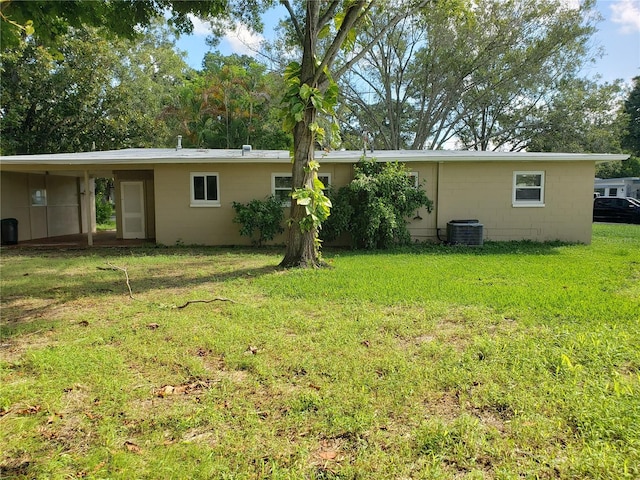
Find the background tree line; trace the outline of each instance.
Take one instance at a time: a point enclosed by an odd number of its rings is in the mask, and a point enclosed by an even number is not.
[[[580,77],[580,68],[593,57],[587,45],[596,25],[592,2],[584,2],[579,9],[559,7],[557,0],[513,0],[509,1],[479,0],[475,8],[461,7],[457,2],[439,2],[378,35],[388,20],[382,15],[373,16],[357,41],[374,45],[341,80],[338,116],[342,132],[342,148],[362,148],[362,131],[368,131],[376,149],[434,149],[446,147],[481,150],[493,149],[578,152],[616,152],[637,150],[625,135],[630,129],[632,92],[621,81],[606,83]],[[281,38],[264,50],[269,57],[280,59],[270,71],[265,63],[247,56],[207,53],[199,70],[190,69],[175,44],[179,22],[155,16],[140,35],[116,36],[84,24],[63,29],[51,50],[51,36],[9,38],[4,28],[0,68],[2,79],[0,122],[2,154],[60,152],[133,147],[174,146],[176,135],[182,135],[185,147],[237,148],[246,143],[258,148],[289,148],[293,138],[282,130],[277,114],[283,87],[280,70],[295,45],[286,38],[292,33],[283,28]],[[90,11],[77,21],[90,19]]]

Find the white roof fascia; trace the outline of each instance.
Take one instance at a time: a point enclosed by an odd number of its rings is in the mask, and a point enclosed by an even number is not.
[[[0,164],[13,165],[107,165],[111,166],[128,165],[209,163],[292,163],[289,151],[263,150],[254,150],[244,153],[240,150],[188,149],[133,149],[91,152],[5,156],[0,156]],[[602,162],[628,159],[629,155],[609,154],[545,153],[533,152],[501,152],[426,150],[401,150],[389,151],[381,150],[367,153],[366,157],[382,161],[419,162],[511,162],[572,161],[589,161]],[[318,151],[315,158],[320,162],[341,163],[354,163],[362,158],[362,151],[338,151],[326,152]]]

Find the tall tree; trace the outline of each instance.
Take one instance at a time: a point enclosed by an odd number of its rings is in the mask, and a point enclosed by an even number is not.
[[[169,13],[169,23],[181,33],[189,33],[194,30],[190,14],[205,18],[215,18],[226,13],[228,6],[226,0],[148,0],[123,1],[91,0],[57,1],[43,0],[0,0],[0,42],[4,48],[17,46],[27,33],[32,35],[40,45],[54,46],[59,38],[71,29],[100,28],[107,34],[132,39],[138,36],[140,27],[145,27],[153,23],[155,19]]]
[[[283,85],[281,76],[266,71],[266,67],[251,57],[236,55],[225,56],[218,53],[207,53],[203,61],[203,70],[199,72],[182,87],[179,95],[165,107],[163,117],[171,124],[174,132],[183,135],[185,147],[195,146],[205,148],[239,148],[246,143],[260,149],[289,149],[291,142],[290,136],[281,129],[281,122],[275,113],[280,100]]]
[[[480,37],[482,42],[492,41],[495,45],[490,56],[486,57],[481,68],[475,70],[468,79],[469,87],[461,97],[458,109],[459,121],[456,132],[464,147],[476,150],[494,150],[498,149],[519,150],[524,148],[530,135],[538,126],[537,112],[547,103],[551,101],[562,84],[575,77],[580,68],[589,57],[588,40],[595,30],[594,21],[594,1],[581,2],[577,8],[559,0],[513,0],[503,1],[485,0],[482,17],[478,16],[478,31],[489,33]]]
[[[386,10],[393,12],[378,34],[383,35],[407,15],[430,4],[432,0],[407,0],[399,2],[388,0],[301,0],[295,7],[290,0],[279,0],[288,12],[295,37],[300,46],[301,60],[286,68],[285,79],[288,84],[283,103],[284,125],[294,136],[292,175],[293,197],[286,252],[281,265],[286,266],[316,266],[320,263],[317,233],[321,220],[328,215],[329,200],[322,194],[322,184],[317,180],[315,154],[316,140],[324,134],[318,123],[318,113],[330,113],[337,100],[338,90],[335,81],[351,68],[372,46],[377,37],[353,50],[358,30],[366,27],[366,21]],[[206,2],[167,0],[144,0],[133,2],[121,2],[78,0],[74,2],[10,2],[11,6],[18,7],[11,11],[3,5],[2,15],[19,23],[43,12],[46,20],[68,26],[104,24],[108,30],[117,34],[135,33],[137,26],[148,24],[149,19],[169,8],[177,25],[187,29],[192,26],[188,13],[209,17],[216,16],[239,19],[259,29],[260,25],[258,13],[273,5],[274,0],[211,0]],[[37,35],[51,29],[40,28],[38,21],[32,20]],[[351,55],[340,57],[344,49],[351,50]]]
[[[561,78],[571,76],[587,56],[587,41],[593,30],[593,1],[582,2],[580,8],[568,8],[561,0],[477,0],[461,4],[452,1],[436,2],[429,9],[415,12],[380,39],[348,77],[349,86],[346,90],[356,121],[363,129],[372,128],[378,141],[386,148],[396,148],[400,145],[415,149],[438,149],[456,135],[466,148],[487,149],[514,145],[536,118],[537,109],[553,95]],[[386,21],[379,16],[372,20],[373,26],[364,32],[362,37],[365,42],[374,34],[376,25]]]
[[[357,31],[366,27],[366,21],[386,10],[393,12],[385,25],[381,27],[379,35],[383,35],[410,12],[428,5],[428,0],[397,2],[369,0],[334,0],[326,2],[306,0],[302,3],[305,18],[302,22],[289,0],[281,0],[282,4],[287,8],[296,37],[301,47],[301,62],[291,64],[284,73],[288,88],[283,101],[285,128],[292,130],[294,139],[292,172],[293,198],[287,236],[287,248],[281,266],[316,266],[320,265],[318,234],[320,223],[328,214],[329,201],[322,193],[322,186],[317,179],[318,164],[315,160],[315,147],[319,135],[321,141],[324,133],[318,123],[318,113],[331,113],[337,101],[338,88],[335,82],[372,48],[376,39],[361,45],[355,51]],[[340,56],[345,49],[350,50],[350,56]]]
[[[621,151],[621,140],[628,118],[622,111],[624,90],[620,81],[600,84],[593,80],[579,79],[572,79],[561,82],[554,98],[540,109],[536,128],[530,128],[528,136],[522,136],[528,151],[593,153],[617,153]]]
[[[640,157],[640,76],[638,76],[633,79],[633,87],[624,103],[624,111],[628,118],[627,131],[622,138],[623,147],[632,153],[635,157]]]
[[[633,84],[624,103],[621,114],[619,116],[619,122],[622,126],[623,132],[621,136],[621,143],[624,151],[631,154],[630,158],[624,161],[618,162],[607,162],[597,166],[596,175],[601,178],[640,177],[640,77],[633,78]]]
[[[163,122],[158,119],[161,107],[174,93],[186,74],[187,66],[176,50],[166,30],[157,25],[135,41],[114,39],[108,40],[91,30],[71,31],[57,40],[57,55],[31,41],[22,42],[18,47],[4,50],[0,55],[0,64],[3,80],[0,95],[0,127],[2,131],[0,146],[4,154],[19,153],[44,153],[86,151],[92,148],[103,149],[148,146],[161,146],[168,133]]]
[[[405,18],[377,40],[373,41],[380,29],[385,24],[384,17],[371,18],[368,29],[363,33],[360,42],[372,41],[373,45],[369,53],[348,72],[340,83],[344,100],[349,106],[347,115],[343,114],[341,119],[350,118],[342,128],[355,130],[355,136],[360,137],[363,131],[374,143],[375,148],[395,150],[409,148],[412,140],[410,133],[414,110],[413,106],[414,80],[410,75],[411,67],[416,51],[425,40],[426,31],[414,15]]]

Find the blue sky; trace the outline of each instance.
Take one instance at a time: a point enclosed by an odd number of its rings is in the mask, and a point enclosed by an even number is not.
[[[640,0],[598,0],[596,6],[604,20],[598,24],[598,31],[592,39],[593,45],[603,48],[603,57],[585,69],[585,74],[590,77],[600,75],[603,81],[611,81],[620,78],[629,83],[633,77],[640,75]],[[178,42],[178,48],[187,52],[187,62],[194,68],[201,68],[203,58],[205,53],[212,49],[206,45],[205,40],[208,34],[206,26],[197,22],[193,35],[181,37]],[[236,32],[228,34],[220,43],[218,50],[225,54],[236,53],[252,54],[251,49],[247,46],[260,40],[260,36],[254,35],[242,28],[238,28]],[[271,18],[278,19],[278,12],[271,12]]]

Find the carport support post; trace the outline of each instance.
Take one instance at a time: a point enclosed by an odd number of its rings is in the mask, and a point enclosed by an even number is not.
[[[84,191],[85,211],[87,230],[87,236],[88,246],[93,246],[92,221],[91,196],[90,191],[89,174],[86,169],[84,172]]]

